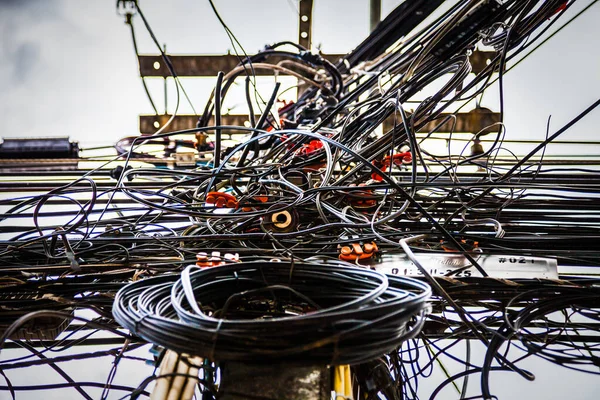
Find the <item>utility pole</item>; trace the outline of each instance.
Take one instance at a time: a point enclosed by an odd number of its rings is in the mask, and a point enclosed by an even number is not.
[[[372,32],[381,20],[381,0],[370,0],[370,32]]]

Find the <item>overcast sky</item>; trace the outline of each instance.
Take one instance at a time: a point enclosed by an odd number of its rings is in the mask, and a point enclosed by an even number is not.
[[[66,135],[84,142],[111,141],[138,132],[137,115],[153,112],[140,84],[129,32],[122,16],[117,15],[114,0],[77,1],[73,0],[0,0],[0,118],[3,127],[0,136],[24,137],[31,136]],[[600,89],[600,53],[595,51],[600,33],[600,6],[596,5],[506,76],[506,124],[510,137],[543,137],[547,117],[552,114],[553,131],[597,99]],[[229,40],[205,0],[141,0],[141,5],[159,40],[173,53],[204,53],[221,54],[230,50]],[[250,53],[273,41],[297,39],[296,0],[215,0],[222,16]],[[329,53],[349,51],[368,34],[368,0],[314,0],[313,43]],[[183,80],[197,110],[203,108],[214,78]],[[569,132],[568,138],[590,138],[600,122],[600,112],[594,112]],[[157,53],[138,16],[134,21],[141,53]],[[150,79],[149,84],[160,111],[164,110],[162,79]],[[483,104],[497,110],[497,90],[490,89]],[[570,15],[589,4],[591,0],[578,0]],[[384,0],[383,13],[389,12],[398,1]],[[190,107],[183,102],[179,112],[190,113]],[[175,96],[171,92],[169,102],[172,110]],[[232,96],[230,107],[237,104]]]
[[[2,137],[67,136],[85,143],[111,143],[124,136],[138,133],[138,115],[152,112],[141,86],[128,28],[115,10],[115,0],[78,1],[74,0],[0,0],[0,116]],[[600,5],[594,5],[590,10],[506,76],[506,122],[509,138],[543,138],[548,115],[552,115],[552,133],[600,97],[600,54],[597,47],[600,34]],[[141,5],[158,38],[171,53],[203,53],[222,54],[231,49],[228,39],[205,0],[140,0]],[[221,15],[249,52],[254,52],[271,42],[297,39],[297,0],[214,0]],[[526,366],[539,377],[535,383],[526,382],[514,374],[500,373],[492,377],[492,389],[501,399],[526,398],[565,399],[597,399],[599,386],[597,377],[574,373],[539,361],[527,361]],[[368,34],[368,0],[314,0],[313,43],[329,53],[348,52]],[[597,139],[600,122],[600,110],[596,110],[564,135],[563,139]],[[185,79],[196,109],[202,109],[215,79]],[[157,53],[139,18],[134,18],[141,53]],[[156,79],[149,83],[160,110],[163,106],[162,80]],[[41,378],[43,373],[30,370],[15,379],[17,384]],[[497,111],[497,95],[493,89],[484,97],[484,105]],[[568,14],[573,15],[592,0],[579,0]],[[400,1],[384,0],[384,14]],[[192,109],[183,103],[180,112],[189,113]],[[443,398],[456,398],[450,390]],[[599,153],[598,149],[589,147],[585,151]],[[34,395],[17,398],[42,398]]]

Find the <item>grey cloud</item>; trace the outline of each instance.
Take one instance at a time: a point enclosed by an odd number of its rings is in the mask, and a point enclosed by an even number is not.
[[[0,10],[13,11],[13,12],[22,10],[25,11],[44,11],[53,14],[53,11],[58,2],[54,0],[0,0]]]
[[[25,82],[36,65],[39,61],[40,51],[40,47],[38,43],[27,42],[19,45],[12,55],[13,59],[13,77],[17,82],[21,83]]]
[[[29,31],[31,26],[42,23],[61,21],[63,4],[61,0],[0,0],[0,69],[4,75],[0,84],[3,90],[11,86],[15,87],[26,83],[41,63],[41,48],[40,41],[33,37]]]

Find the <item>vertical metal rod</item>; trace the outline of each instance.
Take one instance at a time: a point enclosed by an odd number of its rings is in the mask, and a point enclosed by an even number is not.
[[[165,112],[164,110],[165,115],[168,114],[168,95],[167,91],[168,87],[168,78],[166,75],[164,78],[164,106]],[[164,44],[163,47],[163,51],[166,55],[166,44]]]
[[[298,43],[306,48],[310,50],[311,46],[312,17],[313,0],[300,0],[299,5],[299,32]]]
[[[298,43],[310,51],[312,43],[312,22],[313,0],[299,0],[299,14],[298,16],[299,20]],[[307,86],[299,86],[297,90],[297,97],[299,98],[302,94],[306,87]]]
[[[372,32],[381,20],[381,0],[370,0],[370,31]]]

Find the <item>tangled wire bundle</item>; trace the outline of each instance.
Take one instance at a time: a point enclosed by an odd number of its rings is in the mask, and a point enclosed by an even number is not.
[[[414,279],[388,276],[373,271],[336,264],[277,262],[244,262],[206,269],[190,266],[180,275],[167,275],[131,283],[120,290],[116,297],[113,312],[117,321],[136,335],[172,350],[223,361],[270,362],[283,360],[287,363],[317,365],[332,364],[355,364],[376,358],[393,350],[404,341],[418,334],[423,324],[431,291],[427,285]]]

